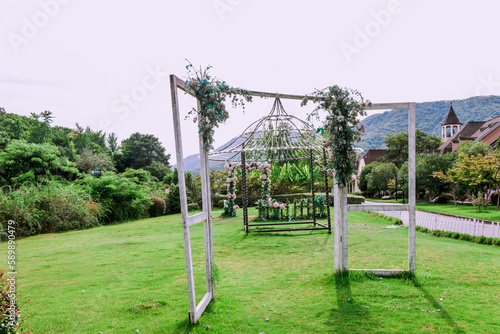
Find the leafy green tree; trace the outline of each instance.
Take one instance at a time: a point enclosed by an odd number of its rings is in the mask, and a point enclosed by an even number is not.
[[[387,147],[387,151],[386,160],[394,162],[399,169],[408,158],[408,131],[403,132],[395,133],[391,133],[387,135],[384,141]],[[416,138],[416,153],[433,153],[441,144],[441,139],[433,135],[429,135],[422,131],[417,129],[415,134]]]
[[[462,144],[457,147],[456,152],[460,157],[461,152],[462,153],[469,157],[472,156],[476,156],[480,153],[483,157],[484,156],[493,152],[493,148],[489,145],[481,141],[476,142],[474,141],[469,141],[467,142]]]
[[[373,163],[366,165],[362,170],[360,174],[360,176],[358,184],[358,188],[363,192],[367,192],[368,190],[368,180],[367,176],[371,173],[374,168],[380,164],[380,162],[373,162]]]
[[[51,141],[51,132],[50,125],[53,121],[53,117],[51,111],[45,111],[38,114],[32,112],[30,118],[34,120],[29,130],[28,141],[29,142],[38,144],[42,143],[46,143]]]
[[[106,141],[107,141],[107,146],[111,154],[115,154],[118,150],[118,139],[115,133],[113,132],[110,134],[109,134]]]
[[[394,163],[380,163],[373,168],[370,174],[367,175],[368,182],[367,186],[369,191],[378,192],[383,192],[388,190],[390,180],[395,178],[397,174],[397,169]]]
[[[54,175],[60,172],[73,173],[78,173],[78,171],[66,157],[62,156],[59,150],[56,146],[46,143],[42,144],[28,143],[24,141],[17,140],[13,140],[6,148],[4,152],[0,153],[0,173],[4,175],[7,181],[26,173],[33,173],[34,181],[37,182],[40,176],[47,176]]]
[[[416,157],[416,169],[415,167],[417,189],[425,190],[429,192],[429,200],[431,201],[434,197],[439,195],[448,189],[448,183],[443,180],[437,179],[433,176],[433,172],[445,172],[452,167],[456,159],[456,154],[449,153],[442,155],[438,153],[434,153],[432,154],[418,154]]]
[[[170,168],[169,164],[170,154],[165,154],[165,149],[156,137],[148,134],[146,135],[135,132],[128,138],[122,141],[121,146],[123,155],[122,160],[123,166],[138,169],[143,168],[150,165],[156,161]]]
[[[166,175],[170,172],[170,169],[165,165],[155,160],[152,164],[147,166],[143,167],[143,169],[148,171],[151,175],[152,176],[158,180],[163,180]]]
[[[99,153],[95,152],[90,148],[84,148],[78,157],[76,162],[76,166],[81,172],[85,173],[89,173],[94,170],[98,170],[101,172],[112,171],[114,167],[113,162],[111,158],[108,154],[104,153]]]
[[[76,122],[76,131],[72,132],[71,136],[74,143],[74,147],[79,155],[85,148],[90,148],[97,152],[105,152],[107,151],[105,135],[101,130],[97,131],[92,130],[88,125],[85,129]]]
[[[149,184],[151,181],[151,174],[147,171],[143,169],[137,169],[127,168],[127,170],[120,175],[123,178],[127,178],[131,180],[135,183],[140,185]]]

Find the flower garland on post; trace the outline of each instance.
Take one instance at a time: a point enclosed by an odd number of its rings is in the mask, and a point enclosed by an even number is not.
[[[227,195],[228,199],[224,203],[224,210],[222,216],[232,217],[236,216],[236,209],[239,209],[239,206],[235,204],[236,195],[235,190],[237,179],[237,175],[238,170],[241,166],[241,163],[234,162],[230,164],[226,163],[224,166],[228,173],[227,184],[228,182],[227,189]]]
[[[190,62],[186,67],[188,74],[188,78],[186,81],[187,86],[194,91],[195,95],[201,106],[201,110],[193,109],[189,112],[187,117],[193,114],[197,114],[193,119],[194,122],[199,121],[198,126],[198,132],[202,135],[205,151],[213,150],[214,137],[214,128],[219,126],[219,124],[224,122],[229,118],[229,114],[226,109],[224,102],[230,96],[233,107],[240,105],[245,109],[245,102],[252,102],[252,96],[245,90],[235,88],[228,85],[225,81],[221,81],[210,76],[208,72],[211,66],[202,69],[196,70]]]
[[[354,171],[354,163],[356,156],[354,148],[355,143],[359,142],[363,129],[357,117],[366,115],[365,108],[371,105],[370,101],[365,101],[361,94],[355,90],[340,87],[335,85],[317,91],[303,99],[301,105],[304,106],[311,100],[318,104],[309,116],[319,119],[319,111],[325,111],[327,115],[322,127],[317,129],[317,132],[321,132],[326,137],[325,148],[330,149],[331,168],[335,170],[335,178],[341,188],[347,186]]]

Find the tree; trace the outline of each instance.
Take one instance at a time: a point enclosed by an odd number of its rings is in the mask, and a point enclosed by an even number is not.
[[[53,119],[52,113],[49,111],[44,111],[39,114],[31,113],[31,117],[35,122],[31,125],[29,130],[28,141],[34,143],[38,144],[42,143],[49,142],[51,137],[50,124],[52,123]]]
[[[105,134],[101,130],[97,131],[92,130],[88,125],[85,129],[75,122],[76,130],[70,134],[74,143],[75,148],[79,154],[86,148],[90,148],[97,152],[107,152]]]
[[[61,156],[59,149],[55,146],[47,143],[42,144],[28,143],[24,141],[17,140],[13,140],[6,148],[4,152],[0,153],[0,171],[6,178],[11,180],[24,174],[32,173],[35,182],[38,182],[39,177],[43,175],[48,175],[55,174],[59,172],[78,173],[78,171],[66,157]]]
[[[105,153],[98,153],[90,148],[84,148],[81,153],[78,157],[76,162],[76,166],[80,171],[84,173],[88,173],[94,170],[98,170],[102,172],[109,171],[113,170],[113,163],[110,156]]]
[[[370,174],[367,175],[368,182],[367,186],[369,191],[378,192],[383,192],[388,190],[388,185],[391,179],[395,178],[397,174],[397,169],[394,163],[380,163],[374,167]]]
[[[467,142],[462,144],[457,147],[456,152],[459,156],[462,152],[463,153],[467,156],[476,156],[480,154],[484,156],[492,152],[493,152],[493,150],[491,146],[481,141],[476,142],[474,141],[469,141]]]
[[[417,189],[425,190],[429,192],[429,202],[436,196],[439,195],[446,190],[448,183],[441,179],[436,179],[433,175],[434,172],[445,172],[452,167],[456,159],[456,154],[449,153],[442,155],[438,153],[431,154],[418,154],[416,157],[416,169],[415,167]]]
[[[163,180],[166,175],[170,172],[170,169],[165,165],[157,161],[154,161],[153,163],[148,166],[143,167],[143,169],[148,171],[151,175],[152,176],[158,180],[156,181]]]
[[[455,167],[449,170],[448,173],[454,181],[464,183],[473,189],[478,196],[483,193],[487,193],[488,188],[500,188],[500,152],[495,152],[484,156],[480,153],[475,156],[466,156],[464,152],[460,154],[460,158]],[[500,203],[500,200],[497,200],[497,207]]]
[[[373,162],[373,163],[366,165],[362,170],[360,174],[360,176],[358,184],[358,188],[363,192],[367,192],[368,190],[368,180],[367,176],[371,173],[374,168],[380,164],[379,162]]]
[[[118,139],[115,133],[113,132],[107,136],[107,146],[111,154],[115,154],[117,152],[118,148]]]
[[[123,166],[138,169],[151,165],[152,163],[156,161],[170,168],[169,164],[170,154],[165,154],[165,149],[159,141],[159,139],[152,135],[146,134],[134,133],[128,138],[122,141],[121,146],[123,155],[122,160]]]
[[[386,160],[394,162],[399,169],[408,158],[408,131],[403,132],[395,133],[391,133],[386,136],[384,141],[387,147],[387,151]],[[415,134],[416,140],[416,153],[433,153],[441,144],[441,139],[433,135],[429,135],[422,131],[417,129]]]
[[[121,175],[122,178],[127,178],[136,183],[137,184],[142,185],[149,184],[151,180],[151,176],[149,172],[143,169],[137,169],[127,168],[127,170],[123,173]]]

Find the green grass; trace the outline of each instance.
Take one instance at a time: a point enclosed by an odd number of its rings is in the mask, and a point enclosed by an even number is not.
[[[21,239],[17,246],[18,279],[19,289],[30,302],[23,307],[23,314],[32,314],[27,324],[32,325],[35,333],[136,333],[136,328],[142,333],[206,333],[201,324],[210,326],[213,333],[499,333],[499,292],[500,248],[493,246],[479,245],[457,240],[437,238],[417,232],[417,276],[419,284],[402,279],[369,277],[360,275],[348,279],[333,275],[333,236],[319,231],[275,234],[244,234],[240,217],[214,221],[214,254],[219,273],[215,299],[195,327],[187,323],[188,301],[182,230],[179,214],[81,231],[42,235]],[[407,269],[407,229],[383,229],[389,222],[362,212],[349,212],[349,268]],[[202,225],[191,226],[197,298],[201,299],[205,289]],[[6,263],[7,243],[1,243],[0,250],[2,267]]]

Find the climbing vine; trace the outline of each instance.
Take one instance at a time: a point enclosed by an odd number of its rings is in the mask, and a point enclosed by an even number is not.
[[[198,131],[202,136],[204,144],[204,149],[208,151],[213,149],[214,137],[214,129],[229,118],[229,114],[224,103],[228,97],[231,98],[232,106],[235,107],[240,105],[245,109],[245,102],[252,102],[252,96],[245,90],[235,88],[229,85],[224,81],[219,80],[209,75],[210,66],[203,69],[196,70],[190,62],[186,67],[188,73],[187,86],[194,91],[195,95],[201,106],[201,110],[193,109],[188,113],[188,117],[194,114],[193,121],[198,121]]]
[[[359,92],[355,90],[340,87],[335,85],[315,92],[304,98],[301,105],[305,106],[310,100],[318,104],[309,116],[309,120],[314,117],[319,120],[321,111],[326,112],[326,116],[321,128],[316,129],[326,138],[324,145],[328,149],[330,157],[331,168],[335,170],[335,177],[340,187],[345,187],[349,182],[350,178],[354,171],[354,162],[356,157],[355,148],[355,143],[359,141],[360,137],[363,132],[363,128],[359,123],[358,116],[366,116],[365,108],[371,105],[370,101],[365,100]]]

